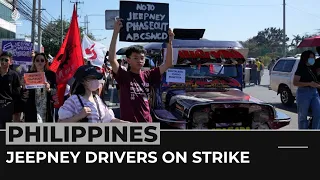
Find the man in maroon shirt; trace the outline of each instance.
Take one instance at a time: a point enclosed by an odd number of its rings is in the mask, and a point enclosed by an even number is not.
[[[154,69],[146,71],[141,71],[141,69],[144,65],[146,52],[141,46],[133,46],[129,47],[126,51],[126,55],[127,61],[130,66],[130,70],[128,71],[123,70],[117,61],[116,54],[116,44],[119,32],[122,27],[122,23],[120,19],[115,21],[113,36],[111,42],[109,50],[109,61],[112,67],[112,71],[114,72],[115,78],[120,87],[120,113],[121,119],[128,121],[135,122],[152,122],[149,105],[150,87],[157,85],[161,83],[161,75],[170,68],[173,64],[172,42],[174,35],[171,29],[169,29],[169,41],[167,47],[166,62],[160,66]]]

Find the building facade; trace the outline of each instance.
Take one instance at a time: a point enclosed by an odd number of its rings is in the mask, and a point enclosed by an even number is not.
[[[13,11],[12,0],[0,0],[0,39],[15,39],[16,37],[16,30],[17,28],[15,22],[13,18]]]

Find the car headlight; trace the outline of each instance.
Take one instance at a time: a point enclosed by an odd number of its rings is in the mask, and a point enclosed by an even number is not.
[[[209,117],[208,113],[204,112],[194,112],[193,115],[193,123],[192,125],[194,129],[207,129],[208,127]]]

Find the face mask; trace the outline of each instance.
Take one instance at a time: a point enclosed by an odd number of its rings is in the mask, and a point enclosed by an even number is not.
[[[96,91],[99,87],[100,84],[98,80],[91,80],[87,82],[88,89],[93,92],[94,91]]]
[[[309,58],[308,61],[309,66],[310,65],[314,65],[315,61],[315,59],[313,58]]]

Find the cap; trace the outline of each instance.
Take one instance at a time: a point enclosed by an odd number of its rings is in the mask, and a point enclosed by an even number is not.
[[[103,74],[102,74],[97,71],[95,66],[89,65],[82,65],[84,66],[80,66],[77,70],[74,75],[75,80],[80,81],[84,78],[85,78],[89,76],[93,76],[97,78],[99,80],[103,78]]]

